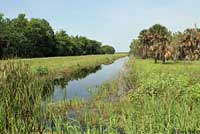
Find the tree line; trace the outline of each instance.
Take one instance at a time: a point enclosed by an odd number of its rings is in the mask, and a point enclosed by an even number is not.
[[[115,53],[115,49],[111,46],[107,45],[103,45],[102,43],[95,40],[92,40],[82,36],[71,36],[66,33],[66,31],[62,30],[55,32],[54,31],[47,20],[35,18],[27,19],[24,14],[19,14],[18,17],[11,19],[5,18],[3,14],[0,14],[0,58],[18,57],[25,58],[41,57],[62,56],[72,56],[79,55],[102,54],[111,54]]]
[[[196,60],[200,59],[200,29],[195,26],[194,28],[188,28],[186,29],[182,32],[177,32],[173,33],[166,27],[160,24],[156,24],[146,29],[142,30],[137,38],[132,40],[130,47],[130,53],[143,58],[145,58],[143,59],[155,57],[153,58],[161,59],[166,58],[165,55],[169,56],[169,55],[174,59],[184,60],[185,59]]]

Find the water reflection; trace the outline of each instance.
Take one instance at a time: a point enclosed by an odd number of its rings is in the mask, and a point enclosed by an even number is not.
[[[93,73],[95,73],[99,70],[101,70],[101,65],[98,66],[89,68],[90,69],[83,69],[73,73],[74,74],[70,77],[63,77],[59,79],[54,80],[54,84],[55,86],[59,86],[64,89],[66,88],[66,84],[67,86],[69,81],[78,80],[82,79],[89,75]]]
[[[90,93],[88,89],[91,89],[97,86],[102,84],[106,81],[115,79],[125,63],[128,61],[128,57],[127,57],[116,60],[114,63],[113,63],[109,65],[103,65],[99,66],[96,68],[87,72],[88,71],[80,73],[79,73],[74,76],[77,76],[72,78],[74,79],[64,78],[60,80],[62,81],[57,82],[54,87],[54,92],[52,98],[55,101],[59,101],[67,99],[80,98],[84,98],[90,96]]]

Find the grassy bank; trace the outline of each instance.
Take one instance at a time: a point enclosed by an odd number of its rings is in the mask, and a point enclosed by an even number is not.
[[[111,63],[115,60],[122,57],[127,56],[126,52],[121,54],[117,54],[99,55],[94,55],[80,56],[76,56],[58,57],[41,58],[23,59],[18,59],[14,61],[20,62],[24,62],[25,64],[29,64],[31,68],[34,72],[44,73],[48,73],[49,72],[54,73],[54,77],[56,72],[56,74],[59,74],[65,75],[67,76],[71,76],[72,73],[78,71],[82,69],[86,69],[94,68],[102,64],[107,64]],[[3,63],[7,61],[4,60],[2,61],[0,61],[1,62]]]
[[[127,133],[125,134],[139,133],[199,133],[200,127],[200,79],[200,61],[190,62],[168,62],[168,64],[154,64],[153,60],[131,59],[126,67],[125,73],[120,76],[118,80],[105,84],[97,90],[98,94],[93,97],[90,103],[85,104],[76,100],[72,103],[61,103],[54,109],[59,115],[66,116],[64,112],[67,108],[67,110],[75,109],[77,117],[76,118],[80,124],[85,125],[86,123],[88,133],[102,133],[103,131],[107,133]],[[63,112],[63,106],[65,107]]]
[[[168,62],[168,64],[154,64],[153,60],[130,59],[129,63],[124,67],[124,72],[120,75],[118,79],[110,83],[106,83],[96,89],[96,93],[89,101],[75,100],[45,105],[42,102],[43,91],[50,88],[50,85],[41,77],[32,73],[31,69],[24,64],[13,64],[13,63],[2,66],[0,70],[2,73],[0,84],[1,88],[0,123],[0,128],[1,132],[9,133],[10,132],[17,133],[38,132],[48,133],[52,132],[56,133],[72,133],[77,134],[85,132],[88,134],[99,134],[106,133],[110,134],[123,133],[127,134],[138,133],[198,133],[200,129],[200,74],[199,61],[191,62]]]
[[[62,71],[68,70],[69,74],[73,73],[73,71],[77,72],[78,70],[95,67],[101,64],[107,64],[112,62],[116,59],[126,56],[125,54],[118,54],[114,55],[101,55],[89,56],[67,57],[46,58],[32,59],[8,60],[2,60],[0,63],[0,125],[0,132],[5,133],[41,133],[46,131],[46,127],[52,126],[51,123],[52,121],[54,126],[57,118],[51,110],[47,106],[44,102],[44,98],[48,93],[52,91],[53,83],[43,75],[39,73],[35,73],[38,69],[47,69],[48,71],[46,72],[59,73],[63,73]],[[40,71],[45,71],[47,70],[38,70]]]
[[[128,54],[112,54],[108,55],[96,55],[78,56],[58,57],[44,58],[24,59],[21,61],[24,61],[30,64],[30,65],[33,70],[37,70],[40,67],[48,68],[51,71],[59,72],[60,71],[65,71],[72,72],[78,68],[83,68],[87,66],[96,66],[102,64],[106,64],[111,63],[115,60],[122,57],[126,56]]]

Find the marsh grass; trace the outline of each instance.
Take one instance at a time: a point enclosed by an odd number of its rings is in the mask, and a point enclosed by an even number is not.
[[[11,60],[0,64],[1,69],[0,70],[0,114],[0,131],[3,133],[21,133],[38,132],[42,131],[42,123],[45,118],[47,114],[45,107],[42,107],[42,98],[46,92],[51,89],[51,85],[45,78],[33,73],[28,65],[24,63],[20,62],[17,63]]]
[[[45,97],[48,97],[48,94],[51,94],[53,90],[53,80],[55,75],[53,75],[53,71],[45,66],[41,66],[35,67],[36,71],[35,72],[30,62],[23,60],[5,60],[0,62],[0,133],[41,133],[46,132],[44,133],[53,132],[60,132],[60,128],[56,128],[59,126],[63,126],[63,122],[60,121],[61,116],[56,114],[49,106],[46,101]],[[97,66],[103,62],[107,63],[107,62],[111,62],[115,59],[126,55],[117,55],[110,56],[112,55],[106,56],[90,56],[94,58],[89,58],[89,56],[86,56],[86,59],[90,59],[94,61],[85,61],[90,64],[84,64],[81,62],[77,62],[72,66],[74,66],[73,70],[77,73],[77,71],[85,69],[89,70],[89,68],[94,66],[95,71]],[[81,101],[77,101],[73,100],[67,105],[66,105],[68,109],[73,108],[79,107],[83,105]],[[76,131],[80,130],[77,125],[72,125],[71,129],[68,130]],[[64,126],[69,126],[65,121]],[[78,61],[85,60],[85,57]],[[42,60],[50,60],[47,58],[45,59],[39,59]],[[47,124],[52,124],[53,121],[53,126]],[[75,66],[78,64],[77,68]],[[103,61],[99,60],[104,59]],[[95,62],[92,64],[90,63]],[[57,112],[61,113],[60,111]]]
[[[199,69],[200,62],[191,62],[193,63],[182,62],[167,64],[156,64],[151,60],[131,59],[128,64],[125,76],[123,76],[117,80],[110,83],[105,84],[97,89],[97,93],[88,105],[80,108],[82,109],[81,114],[77,115],[77,120],[82,124],[86,124],[90,126],[87,130],[88,132],[99,133],[99,132],[112,134],[119,133],[124,133],[128,134],[137,133],[200,133],[200,88],[199,84],[200,78],[200,67]],[[119,90],[124,90],[126,94],[119,94]],[[123,84],[123,87],[118,85]]]
[[[181,62],[168,64],[154,64],[152,60],[131,59],[126,67],[125,74],[120,75],[118,80],[103,85],[97,89],[95,95],[87,102],[78,99],[74,100],[45,105],[42,100],[44,89],[46,90],[50,88],[46,80],[36,74],[32,73],[31,69],[24,63],[13,63],[9,62],[1,65],[0,96],[1,94],[0,105],[0,131],[4,133],[67,133],[78,134],[82,133],[93,134],[112,134],[153,133],[162,133],[199,133],[200,127],[200,67],[199,69],[200,62],[197,61],[189,63],[185,62]],[[71,111],[76,113],[74,117],[69,117]],[[48,125],[43,125],[46,120]]]

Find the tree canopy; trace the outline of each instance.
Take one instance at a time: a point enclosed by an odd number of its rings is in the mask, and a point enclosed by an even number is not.
[[[139,34],[138,38],[133,40],[131,43],[130,48],[131,49],[130,52],[135,55],[138,56],[140,56],[144,58],[150,58],[152,53],[151,49],[150,51],[151,46],[154,46],[155,48],[155,45],[166,47],[167,46],[172,46],[176,53],[175,54],[178,58],[179,59],[183,59],[187,58],[194,59],[200,59],[200,29],[195,26],[195,28],[188,28],[186,29],[182,32],[176,32],[172,34],[166,27],[159,24],[156,24],[147,29],[142,30]]]
[[[149,47],[156,44],[160,44],[165,45],[167,44],[169,39],[170,39],[171,33],[165,26],[158,24],[156,24],[147,29],[143,29],[139,34],[138,38],[133,40],[130,47],[132,49],[131,52],[134,52],[135,55],[142,56],[144,58],[150,57],[149,56],[148,51]]]
[[[111,46],[107,45],[103,45],[105,46],[102,46],[102,53],[107,54],[114,54],[115,53],[115,49]]]
[[[114,53],[115,49],[110,46],[105,46],[100,42],[93,40],[89,39],[86,37],[76,35],[76,36],[67,35],[66,31],[62,30],[55,32],[47,20],[43,19],[35,18],[27,19],[24,14],[19,14],[18,17],[11,19],[5,18],[3,14],[0,14],[0,58],[17,57],[24,57],[22,58],[31,57],[40,57],[63,56],[85,55],[96,54]]]

